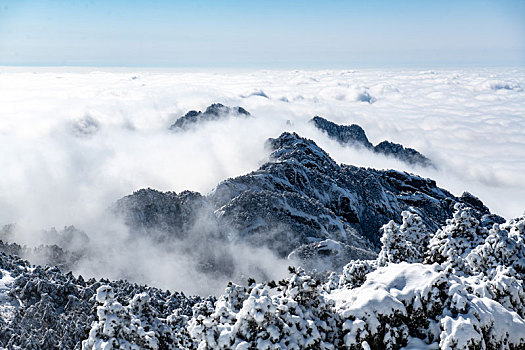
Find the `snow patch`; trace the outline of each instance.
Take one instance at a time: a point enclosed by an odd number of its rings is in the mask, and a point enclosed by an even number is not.
[[[11,276],[10,272],[0,269],[0,319],[4,320],[8,324],[12,321],[15,315],[17,310],[20,306],[20,302],[10,294],[15,278]]]

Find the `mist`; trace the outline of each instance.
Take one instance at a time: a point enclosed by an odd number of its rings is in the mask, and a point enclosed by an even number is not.
[[[522,214],[525,207],[525,69],[448,70],[434,71],[289,71],[223,72],[155,70],[36,68],[31,72],[13,68],[0,68],[0,225],[16,223],[12,241],[30,246],[46,243],[43,230],[73,225],[89,237],[88,247],[76,247],[87,252],[76,264],[73,272],[88,277],[124,278],[165,288],[204,295],[220,293],[232,276],[277,279],[285,275],[289,261],[276,257],[269,249],[229,244],[217,248],[218,257],[232,260],[236,270],[227,275],[211,275],[198,268],[202,257],[210,253],[198,244],[198,227],[193,238],[163,246],[130,234],[124,224],[107,210],[114,202],[136,190],[149,187],[162,191],[191,190],[206,194],[223,180],[253,171],[269,159],[265,141],[286,131],[294,131],[313,140],[339,163],[383,169],[403,170],[436,180],[438,185],[459,196],[465,190],[479,197],[492,211],[508,219]],[[309,121],[316,114],[340,124],[360,124],[373,144],[387,140],[417,149],[437,165],[436,169],[411,167],[405,163],[364,150],[341,146],[311,125]],[[213,102],[245,107],[251,114],[251,118],[231,118],[203,123],[186,132],[174,133],[167,128],[190,109],[203,110]]]

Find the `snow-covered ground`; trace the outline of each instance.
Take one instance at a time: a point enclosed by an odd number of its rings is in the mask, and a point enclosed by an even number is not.
[[[439,278],[443,279],[442,268],[438,265],[411,264],[403,262],[399,264],[392,264],[378,269],[368,275],[366,281],[361,287],[353,289],[341,289],[327,295],[327,298],[334,300],[339,313],[345,318],[354,318],[363,324],[362,329],[356,327],[357,321],[347,327],[357,328],[356,334],[351,334],[353,341],[361,336],[360,332],[377,332],[385,318],[408,314],[406,307],[420,308],[422,300],[426,299],[432,302],[439,302],[431,290],[439,284]],[[443,312],[442,320],[428,323],[429,332],[439,333],[441,328],[447,336],[441,336],[442,349],[455,346],[459,349],[465,349],[469,347],[469,341],[474,338],[482,339],[474,330],[481,328],[490,329],[495,335],[494,342],[498,341],[507,334],[511,343],[516,344],[525,338],[525,321],[516,312],[508,310],[497,302],[489,298],[467,294],[460,289],[467,287],[477,289],[483,288],[478,284],[472,283],[473,279],[458,278],[454,276],[451,280],[459,286],[450,289],[449,293],[454,294],[456,304],[471,304],[468,315],[455,315],[447,310]],[[436,349],[438,344],[426,344],[411,336],[406,349]]]

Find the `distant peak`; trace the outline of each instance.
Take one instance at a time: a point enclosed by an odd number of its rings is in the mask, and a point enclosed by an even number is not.
[[[375,146],[367,139],[365,131],[358,124],[344,125],[340,125],[318,116],[314,116],[311,121],[316,127],[324,132],[331,138],[343,145],[350,145],[360,147],[364,147],[376,153],[396,158],[411,165],[417,165],[425,167],[434,166],[430,159],[429,159],[416,150],[402,145],[385,140]]]
[[[374,152],[382,154],[396,158],[405,162],[413,165],[417,165],[425,167],[434,167],[434,166],[430,159],[429,159],[415,149],[409,148],[402,145],[385,140],[380,143],[374,147]]]
[[[319,116],[315,116],[312,121],[317,128],[323,131],[328,134],[328,136],[338,141],[343,144],[349,144],[363,147],[368,148],[372,148],[373,146],[369,141],[364,130],[360,126],[356,124],[346,125],[339,125]]]
[[[249,116],[250,114],[249,112],[244,109],[244,108],[239,106],[233,107],[229,107],[224,105],[220,103],[214,103],[206,108],[205,112],[201,114],[205,114],[219,116],[222,114],[240,114]]]
[[[214,103],[206,108],[204,112],[201,111],[191,110],[183,116],[179,118],[170,126],[170,130],[187,130],[199,123],[209,121],[221,119],[228,116],[245,117],[252,115],[247,110],[240,106],[232,107],[226,106],[220,103]]]

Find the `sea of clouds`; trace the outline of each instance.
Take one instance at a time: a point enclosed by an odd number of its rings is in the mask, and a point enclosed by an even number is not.
[[[140,188],[149,187],[164,191],[194,190],[205,194],[222,180],[252,171],[268,160],[269,150],[264,147],[266,138],[277,137],[284,131],[294,131],[313,140],[330,154],[337,162],[382,169],[395,168],[435,179],[438,185],[458,195],[467,190],[479,197],[495,213],[511,218],[525,212],[525,69],[478,69],[423,71],[411,70],[299,71],[183,71],[162,69],[0,68],[0,225],[16,223],[17,243],[39,245],[42,229],[74,225],[87,233],[101,250],[108,249],[104,259],[83,261],[75,272],[100,277],[130,277],[130,271],[135,271],[139,282],[197,293],[214,292],[223,287],[223,279],[203,288],[202,280],[209,280],[191,268],[191,259],[158,252],[146,244],[122,247],[123,242],[129,245],[120,223],[108,214],[108,207],[118,199]],[[316,114],[340,124],[360,124],[374,144],[386,139],[418,150],[437,164],[437,169],[417,168],[377,154],[339,145],[317,130],[308,122]],[[168,127],[190,109],[203,110],[213,102],[245,107],[254,118],[233,118],[205,123],[195,129],[182,133],[169,132]],[[286,262],[271,264],[270,252],[259,251],[260,260],[247,265],[261,265],[262,273],[271,277],[284,273]],[[237,254],[254,259],[248,247]]]

